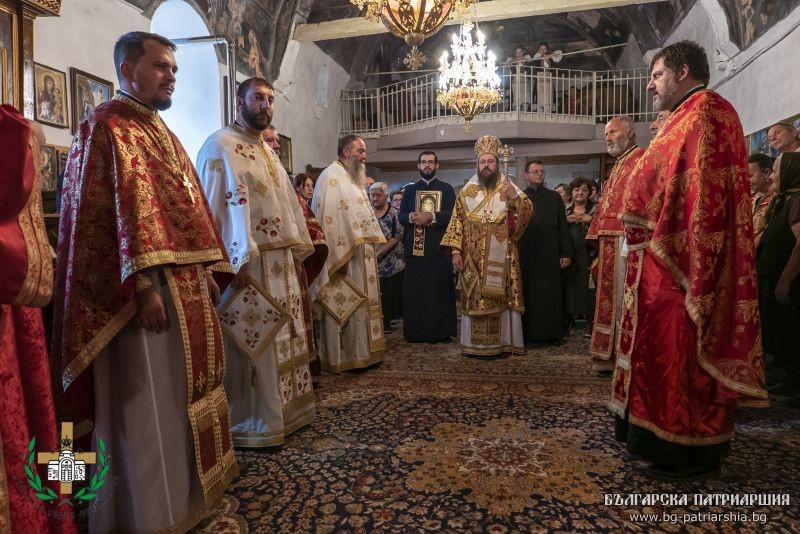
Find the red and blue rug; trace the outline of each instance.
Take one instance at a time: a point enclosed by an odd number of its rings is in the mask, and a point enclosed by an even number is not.
[[[196,532],[264,533],[487,532],[800,532],[800,412],[777,408],[740,412],[737,424],[738,432],[718,478],[678,485],[649,479],[638,464],[613,437],[613,417],[606,407],[610,382],[592,373],[585,340],[576,335],[563,345],[529,349],[525,355],[489,360],[462,357],[457,344],[409,345],[398,332],[390,336],[384,364],[364,372],[324,376],[317,394],[317,415],[312,425],[292,435],[279,450],[239,451],[241,474],[228,491],[218,511],[197,527]],[[723,497],[751,495],[789,495],[789,505],[733,505]],[[636,502],[636,495],[687,496],[687,505]],[[714,499],[718,504],[694,504],[695,494]],[[606,504],[615,494],[628,499],[626,504]]]

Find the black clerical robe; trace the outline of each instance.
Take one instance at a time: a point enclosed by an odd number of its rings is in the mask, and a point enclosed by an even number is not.
[[[560,258],[573,257],[573,248],[566,218],[564,204],[560,194],[541,186],[537,188],[529,187],[524,191],[534,204],[534,214],[519,243],[525,307],[523,319],[524,340],[529,341],[550,341],[562,339],[565,329]]]
[[[453,187],[435,177],[428,185],[423,179],[405,189],[400,211],[400,222],[405,226],[404,245],[406,260],[404,291],[404,338],[410,342],[432,342],[448,341],[457,334],[457,319],[455,301],[455,284],[450,253],[440,245],[450,220],[456,197]],[[431,227],[418,227],[409,221],[409,214],[417,210],[417,191],[432,191],[440,193],[439,205],[435,209],[435,222]],[[426,195],[423,200],[430,199],[434,202],[435,195]]]

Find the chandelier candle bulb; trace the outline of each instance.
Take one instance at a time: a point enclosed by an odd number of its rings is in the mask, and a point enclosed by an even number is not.
[[[465,132],[470,133],[473,129],[471,122],[473,118],[501,100],[500,79],[496,72],[496,56],[491,52],[487,52],[484,34],[476,29],[476,38],[474,42],[472,35],[473,24],[467,20],[461,27],[459,32],[453,34],[452,52],[454,57],[450,63],[447,52],[443,53],[441,58],[439,88],[436,101],[450,108],[465,119]]]

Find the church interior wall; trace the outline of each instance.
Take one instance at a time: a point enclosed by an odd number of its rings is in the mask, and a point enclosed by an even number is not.
[[[308,163],[317,168],[326,166],[336,159],[336,150],[341,120],[340,92],[348,85],[350,76],[335,60],[323,52],[316,44],[291,40],[288,44],[282,63],[279,76],[275,83],[275,102],[273,123],[281,134],[291,138],[293,173],[305,172],[305,167]]]
[[[797,54],[800,49],[800,7],[783,19],[733,59],[738,66],[744,66],[736,75],[724,81],[717,89],[722,95],[733,103],[740,116],[745,134],[749,134],[800,113],[800,101],[797,97],[797,89],[800,85],[800,73],[794,67],[797,63]],[[752,59],[752,64],[744,65]]]
[[[733,104],[739,114],[746,135],[765,128],[774,123],[800,113],[800,102],[796,97],[796,87],[800,86],[800,74],[793,68],[800,45],[800,8],[796,8],[783,19],[777,22],[759,37],[751,42],[744,50],[740,50],[731,42],[728,22],[718,0],[704,0],[697,2],[681,23],[666,41],[667,45],[685,39],[695,40],[706,48],[711,69],[710,87],[714,88]],[[648,62],[656,50],[651,50],[644,54],[644,60]],[[717,55],[717,49],[721,49],[721,55]]]
[[[119,88],[113,61],[113,47],[120,35],[130,31],[150,31],[150,20],[122,0],[72,0],[62,3],[60,17],[37,17],[34,22],[34,58],[36,62],[64,72],[69,85],[69,68],[73,67],[114,83],[115,90]],[[70,146],[73,137],[69,128],[59,128],[43,124],[48,144]]]
[[[303,172],[307,163],[322,168],[335,159],[340,120],[339,94],[349,81],[349,74],[315,44],[290,41],[283,59],[279,77],[275,82],[276,96],[274,122],[281,134],[288,136],[291,140],[293,172]],[[34,23],[34,61],[66,73],[69,85],[69,68],[73,67],[114,83],[115,90],[119,88],[113,61],[113,46],[120,35],[130,31],[151,31],[151,20],[124,0],[73,0],[63,3],[60,17],[38,17]],[[73,140],[70,129],[43,125],[49,144],[69,146]],[[179,69],[176,93],[187,83]],[[217,121],[218,106],[214,106],[214,120]],[[249,76],[240,72],[238,76],[240,80]],[[220,72],[225,74],[225,66],[220,63]],[[193,159],[197,151],[188,148]],[[171,127],[170,119],[176,119],[164,116]]]

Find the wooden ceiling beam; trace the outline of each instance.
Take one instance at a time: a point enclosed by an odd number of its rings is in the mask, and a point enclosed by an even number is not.
[[[612,8],[624,6],[659,2],[665,0],[535,0],[493,0],[478,3],[471,8],[468,18],[474,22],[491,21],[587,10]],[[356,17],[312,24],[300,24],[296,26],[292,38],[298,41],[310,42],[388,33],[388,29],[381,23],[368,21],[362,17]],[[448,20],[447,25],[462,23],[462,17]]]

